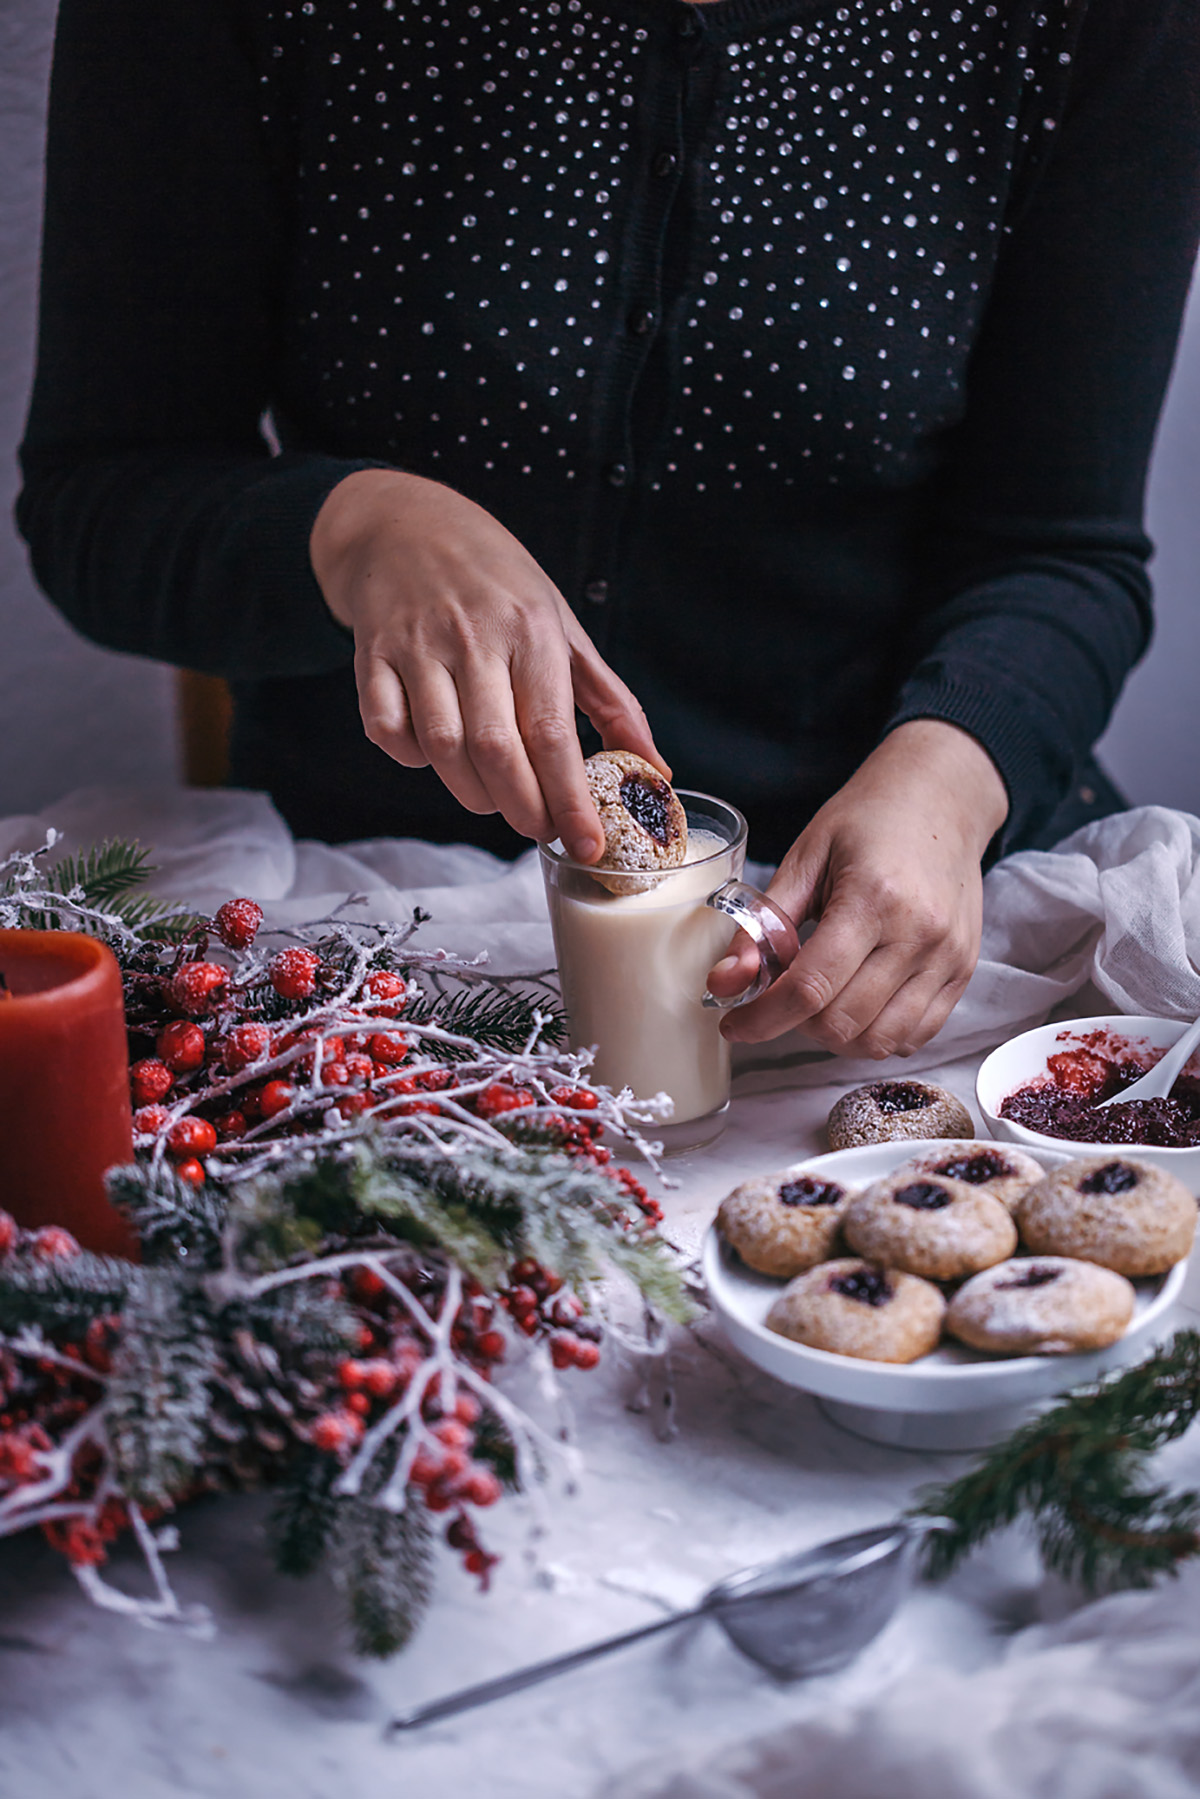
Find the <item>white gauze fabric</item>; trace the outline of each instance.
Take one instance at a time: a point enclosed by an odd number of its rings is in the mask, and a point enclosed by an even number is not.
[[[354,892],[363,898],[349,916],[399,921],[419,905],[433,915],[418,941],[470,957],[486,951],[497,973],[535,972],[553,965],[553,946],[535,851],[510,864],[469,846],[435,846],[409,839],[381,839],[336,847],[293,839],[266,796],[242,791],[204,791],[165,787],[80,789],[39,815],[0,820],[0,853],[39,845],[50,825],[65,833],[57,853],[89,846],[111,835],[133,836],[149,848],[158,869],[153,890],[204,909],[242,892],[258,899],[275,925],[297,924],[325,916]],[[1084,827],[1051,852],[1021,852],[998,864],[984,881],[984,925],[980,961],[968,990],[937,1038],[902,1066],[911,1071],[973,1054],[1039,1022],[1090,981],[1116,1011],[1184,1018],[1200,1016],[1200,819],[1164,808],[1144,806]],[[886,1063],[829,1059],[796,1032],[739,1057],[738,1092],[777,1084],[782,1074],[795,1085],[876,1079]],[[747,878],[765,880],[768,870],[750,868]]]

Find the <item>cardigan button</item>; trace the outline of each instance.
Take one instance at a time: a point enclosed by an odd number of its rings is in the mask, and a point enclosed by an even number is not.
[[[605,603],[608,598],[609,586],[607,580],[599,579],[589,582],[584,589],[584,596],[590,602],[597,605]]]
[[[675,172],[678,166],[678,159],[674,153],[668,150],[660,150],[653,159],[652,168],[655,175],[661,178],[666,178]]]
[[[683,38],[691,38],[697,35],[700,29],[700,24],[690,9],[679,21],[676,28],[678,35]]]
[[[648,310],[636,310],[628,316],[627,327],[630,334],[637,336],[645,336],[652,332],[656,323],[655,314]]]
[[[605,472],[605,478],[612,487],[621,488],[625,486],[629,477],[628,467],[622,463],[615,463],[608,466]]]

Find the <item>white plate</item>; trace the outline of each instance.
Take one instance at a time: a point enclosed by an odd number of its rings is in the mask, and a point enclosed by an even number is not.
[[[992,1441],[1038,1403],[1109,1371],[1141,1360],[1170,1330],[1167,1315],[1183,1284],[1187,1262],[1178,1263],[1166,1276],[1134,1282],[1137,1297],[1134,1316],[1123,1338],[1104,1350],[1066,1355],[1030,1355],[997,1359],[948,1340],[930,1354],[911,1364],[889,1364],[838,1355],[794,1342],[766,1328],[766,1314],[786,1283],[749,1270],[723,1243],[713,1225],[703,1245],[703,1271],[710,1296],[729,1339],[744,1356],[777,1379],[818,1396],[837,1420],[873,1439],[910,1447],[942,1448],[967,1447]],[[789,1173],[807,1172],[857,1187],[884,1177],[903,1162],[937,1144],[931,1141],[898,1141],[833,1152],[795,1164]],[[1027,1150],[1048,1170],[1074,1158],[1069,1153]]]

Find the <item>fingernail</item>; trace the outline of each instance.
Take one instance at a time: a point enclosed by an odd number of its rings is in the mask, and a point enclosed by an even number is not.
[[[591,835],[586,835],[572,840],[569,846],[569,852],[573,860],[581,862],[590,862],[599,854],[603,847],[602,841]]]
[[[739,959],[733,955],[728,955],[715,965],[711,972],[715,975],[720,975],[724,973],[731,973],[737,968]]]

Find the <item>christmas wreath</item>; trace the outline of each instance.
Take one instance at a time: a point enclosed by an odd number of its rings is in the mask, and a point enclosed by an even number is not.
[[[644,1142],[640,1130],[661,1112],[589,1082],[586,1058],[562,1049],[562,1020],[548,976],[506,980],[413,942],[424,915],[400,927],[352,922],[353,904],[301,931],[264,931],[257,903],[236,898],[202,919],[139,892],[151,870],[139,846],[120,842],[53,863],[53,835],[41,850],[0,861],[0,927],[85,930],[109,943],[123,970],[136,1160],[109,1173],[109,1194],[130,1220],[141,1248],[139,1262],[87,1253],[60,1227],[24,1230],[0,1210],[0,1536],[39,1526],[95,1602],[150,1622],[205,1623],[176,1598],[163,1563],[178,1505],[201,1492],[272,1488],[271,1542],[279,1568],[300,1575],[325,1564],[344,1588],[359,1650],[385,1656],[407,1640],[427,1599],[436,1528],[485,1586],[494,1560],[480,1537],[480,1515],[512,1487],[536,1488],[551,1461],[571,1450],[502,1392],[492,1375],[523,1338],[549,1375],[596,1365],[606,1327],[603,1279],[621,1273],[657,1314],[688,1315],[681,1271],[656,1229],[662,1211],[602,1136]],[[149,1598],[126,1593],[101,1572],[114,1538],[132,1532],[153,1580]]]

